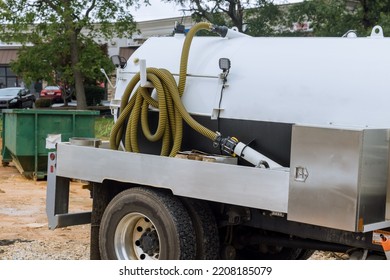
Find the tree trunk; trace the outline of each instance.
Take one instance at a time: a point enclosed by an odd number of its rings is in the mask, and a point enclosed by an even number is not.
[[[70,34],[71,52],[71,64],[73,72],[75,85],[75,89],[77,101],[77,109],[81,110],[85,110],[87,107],[84,86],[84,79],[83,75],[79,69],[78,70],[79,56],[79,51],[77,39],[77,35],[76,31],[73,30]]]
[[[241,1],[228,1],[229,3],[229,7],[227,13],[231,19],[233,24],[238,30],[238,31],[243,32],[243,10],[244,10],[241,4]]]

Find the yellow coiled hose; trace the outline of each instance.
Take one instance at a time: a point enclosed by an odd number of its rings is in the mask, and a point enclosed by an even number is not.
[[[218,134],[201,125],[190,116],[181,101],[181,97],[184,92],[186,82],[188,58],[191,43],[193,38],[198,31],[202,29],[210,30],[213,26],[208,23],[197,23],[187,34],[183,45],[180,64],[179,81],[177,85],[172,73],[165,69],[147,68],[147,80],[152,83],[157,92],[158,100],[154,100],[151,96],[151,90],[139,86],[131,97],[130,96],[134,89],[140,81],[140,73],[136,74],[127,86],[121,100],[120,113],[118,118],[112,129],[110,137],[110,145],[111,149],[118,149],[124,133],[125,137],[124,146],[126,151],[133,152],[139,152],[137,132],[139,123],[141,123],[141,127],[145,137],[150,141],[155,142],[162,139],[161,155],[174,157],[181,148],[183,132],[183,120],[197,132],[214,141],[216,140]],[[158,126],[154,134],[151,133],[148,123],[148,112],[149,106],[157,108],[159,112]]]

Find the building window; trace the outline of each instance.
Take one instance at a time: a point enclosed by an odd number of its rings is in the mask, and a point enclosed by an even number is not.
[[[0,64],[0,88],[11,87],[20,86],[20,82],[16,74],[12,72],[11,68],[8,66],[1,66]]]

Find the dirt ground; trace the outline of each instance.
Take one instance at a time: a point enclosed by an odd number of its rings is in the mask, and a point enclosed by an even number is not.
[[[34,259],[34,260],[57,259],[89,259],[89,251],[90,225],[75,226],[62,229],[49,230],[46,214],[46,181],[36,181],[24,178],[12,163],[7,167],[0,166],[0,260]],[[92,202],[90,196],[89,190],[82,188],[82,183],[78,182],[71,182],[70,201],[71,211],[90,211]]]

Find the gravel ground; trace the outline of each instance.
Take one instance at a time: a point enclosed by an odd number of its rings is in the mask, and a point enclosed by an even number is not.
[[[0,259],[5,260],[89,260],[89,243],[83,243],[75,240],[53,241],[37,241],[15,240],[11,240],[7,242],[0,240]],[[338,260],[345,259],[345,255],[337,255],[331,252],[326,252],[316,251],[309,260]]]
[[[5,260],[89,260],[89,244],[84,244],[74,240],[58,241],[43,241],[31,240],[33,241],[25,240],[11,240],[8,245],[0,243],[0,259]]]

